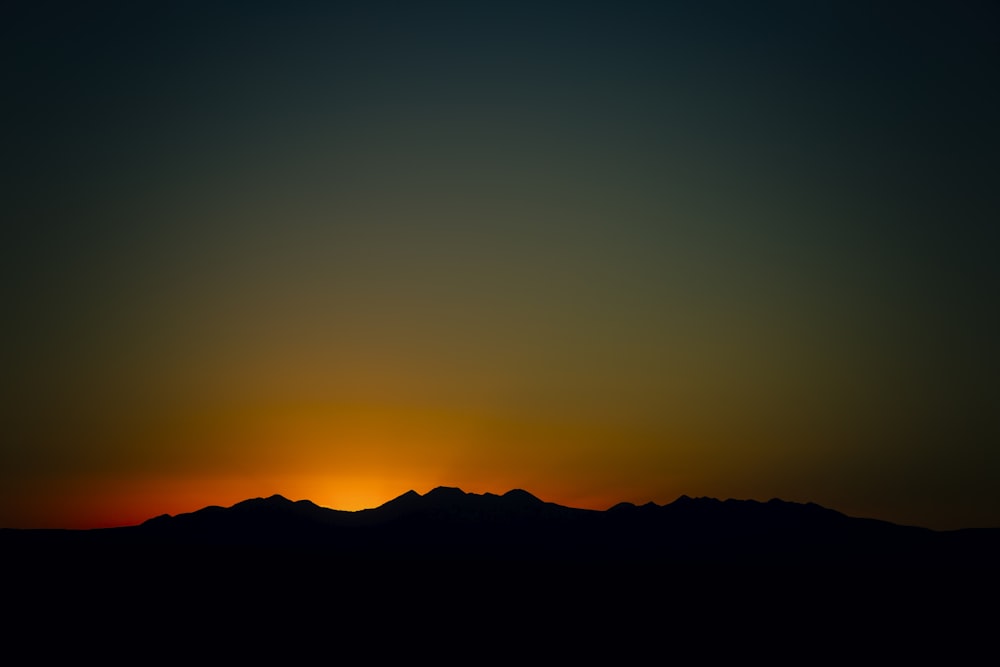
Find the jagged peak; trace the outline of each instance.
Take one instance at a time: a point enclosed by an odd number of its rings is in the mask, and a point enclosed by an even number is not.
[[[421,494],[412,489],[384,503],[380,506],[376,508],[368,508],[359,511],[361,512],[370,512],[382,508],[397,508],[411,506],[424,497]]]

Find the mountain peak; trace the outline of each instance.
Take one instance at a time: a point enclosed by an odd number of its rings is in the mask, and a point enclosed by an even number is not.
[[[438,486],[433,489],[423,496],[424,498],[441,500],[442,499],[455,499],[465,497],[467,494],[461,489],[456,487]]]
[[[609,508],[608,512],[615,512],[628,511],[636,509],[637,507],[635,503],[628,501],[623,501],[616,504]]]
[[[294,502],[279,494],[274,494],[266,498],[262,497],[258,497],[241,501],[231,506],[234,508],[243,508],[253,506],[261,506],[274,507],[291,505]]]
[[[359,516],[397,516],[411,511],[420,506],[424,497],[416,491],[412,489],[375,508],[369,508],[361,510],[356,514]]]
[[[511,500],[527,503],[541,503],[541,500],[529,492],[522,489],[516,488],[517,489],[512,489],[504,493],[502,497]]]

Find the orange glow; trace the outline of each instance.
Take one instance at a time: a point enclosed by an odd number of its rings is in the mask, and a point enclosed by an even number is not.
[[[470,493],[503,493],[513,488],[523,488],[544,500],[575,507],[604,510],[621,500],[667,502],[673,497],[620,497],[613,488],[582,493],[567,481],[545,484],[538,480],[533,485],[508,474],[494,476],[479,474],[461,478],[426,472],[422,475],[410,475],[404,470],[383,473],[370,469],[340,474],[294,474],[239,476],[187,476],[181,477],[113,478],[67,483],[59,494],[50,494],[34,508],[27,508],[26,516],[38,516],[23,527],[84,529],[136,525],[157,515],[192,512],[210,505],[228,506],[249,498],[280,494],[292,500],[308,499],[321,506],[339,510],[352,511],[376,507],[412,489],[422,494],[438,486],[457,486]],[[49,516],[60,516],[59,523],[53,523]]]

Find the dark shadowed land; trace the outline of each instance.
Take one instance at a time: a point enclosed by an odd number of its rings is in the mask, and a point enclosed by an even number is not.
[[[136,526],[94,530],[0,530],[8,580],[22,595],[8,604],[30,628],[41,617],[66,627],[92,627],[157,635],[164,628],[217,628],[230,623],[241,629],[226,651],[254,652],[246,633],[258,641],[303,634],[311,647],[331,636],[358,643],[357,633],[386,632],[384,639],[362,644],[388,657],[404,636],[440,650],[457,650],[451,636],[473,637],[501,652],[533,643],[566,659],[599,651],[638,658],[661,640],[689,647],[696,635],[701,656],[724,656],[735,650],[774,656],[805,640],[824,657],[848,654],[863,643],[881,660],[945,647],[952,658],[990,634],[995,619],[1000,529],[942,532],[850,516],[813,504],[685,497],[663,506],[620,504],[605,511],[583,510],[545,502],[522,490],[480,495],[442,487],[423,495],[411,491],[377,508],[348,513],[275,496],[173,516],[163,515]],[[211,643],[225,642],[211,630]]]

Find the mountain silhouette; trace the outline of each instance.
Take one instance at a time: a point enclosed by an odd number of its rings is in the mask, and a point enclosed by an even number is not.
[[[486,650],[509,646],[521,657],[543,646],[553,658],[591,658],[598,646],[616,660],[624,651],[636,660],[694,639],[699,656],[726,647],[769,655],[800,640],[821,656],[842,646],[845,656],[870,655],[871,645],[881,646],[880,661],[897,660],[903,648],[924,656],[927,638],[943,638],[948,653],[992,637],[995,618],[977,611],[994,605],[1000,589],[995,563],[1000,562],[1000,529],[939,531],[850,516],[812,503],[681,497],[666,505],[619,503],[606,510],[579,509],[546,502],[519,488],[500,495],[440,487],[423,494],[411,490],[375,508],[346,512],[276,495],[174,515],[161,515],[134,526],[87,530],[0,530],[0,551],[8,578],[5,601],[14,618],[8,636],[43,631],[56,638],[84,627],[95,637],[121,627],[151,648],[188,644],[186,655],[199,655],[206,640],[224,657],[241,650],[255,656],[261,641],[278,640],[282,657],[295,647],[335,649],[423,646],[435,654],[471,637]],[[905,630],[888,632],[889,621]]]
[[[145,549],[292,549],[319,553],[330,559],[395,562],[439,560],[570,563],[726,563],[787,564],[820,563],[897,564],[988,563],[1000,556],[1000,529],[940,531],[851,516],[811,503],[680,497],[666,505],[621,503],[603,511],[569,507],[544,501],[524,490],[515,488],[501,495],[468,493],[453,487],[438,487],[422,495],[411,490],[375,508],[351,512],[326,508],[307,500],[292,501],[280,495],[244,500],[229,507],[209,506],[190,513],[157,516],[135,526],[88,530],[0,530],[0,544],[7,553],[110,548]]]

